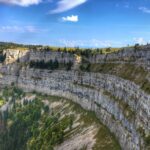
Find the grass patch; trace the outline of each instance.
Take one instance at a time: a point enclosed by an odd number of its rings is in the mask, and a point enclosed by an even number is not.
[[[121,150],[121,146],[120,148],[119,144],[116,139],[114,135],[111,133],[110,132],[105,126],[101,126],[98,132],[95,137],[96,139],[96,143],[93,148],[93,150]],[[112,140],[113,139],[115,140]]]
[[[4,105],[5,103],[5,102],[0,96],[0,107]]]
[[[149,148],[150,150],[150,135],[148,135],[148,136],[144,138],[145,144],[148,150]]]
[[[145,131],[142,127],[139,127],[137,130],[143,138],[144,140],[145,148],[146,146],[147,150],[149,150],[150,148],[150,134],[146,136]]]

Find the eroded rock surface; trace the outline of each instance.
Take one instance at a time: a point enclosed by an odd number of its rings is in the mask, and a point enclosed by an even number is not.
[[[17,51],[16,52],[6,51],[6,56],[5,65],[1,65],[0,70],[0,84],[5,86],[6,85],[11,85],[13,84],[25,90],[30,91],[36,91],[53,95],[63,96],[64,97],[70,99],[79,104],[85,109],[94,111],[99,119],[115,134],[123,150],[138,150],[149,149],[145,143],[145,138],[148,138],[150,135],[150,95],[144,91],[135,83],[116,76],[100,73],[87,73],[75,70],[68,71],[60,70],[51,71],[51,70],[36,69],[32,69],[27,65],[20,65],[23,63],[27,63],[34,60],[35,61],[43,60],[48,61],[51,59],[57,59],[61,62],[66,61],[75,61],[75,56],[67,53],[65,54],[58,52],[45,52],[25,51],[24,54]],[[107,56],[96,56],[95,61],[93,58],[89,58],[91,62],[101,62],[105,60],[105,62],[116,59],[124,62],[129,60],[134,57],[135,61],[133,63],[144,66],[143,65],[147,68],[149,67],[150,59],[150,53],[149,49],[143,50],[139,50],[138,52],[134,52],[134,51],[130,49],[127,51],[122,51],[116,54],[111,54]],[[15,63],[19,59],[21,63]]]

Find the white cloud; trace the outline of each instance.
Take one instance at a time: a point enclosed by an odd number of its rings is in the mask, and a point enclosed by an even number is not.
[[[69,40],[65,39],[61,39],[58,41],[60,45],[67,47],[74,47],[78,46],[83,47],[85,46],[85,41],[79,40]]]
[[[21,6],[26,7],[30,5],[36,5],[40,3],[41,2],[43,1],[41,0],[0,0],[0,3],[10,4],[14,5],[18,5]]]
[[[93,39],[89,42],[95,47],[111,47],[112,44],[111,41],[106,40],[106,41],[99,40],[95,39]]]
[[[62,17],[62,20],[66,22],[78,22],[79,20],[78,16],[76,15],[71,15],[73,16]]]
[[[16,26],[1,26],[0,28],[0,32],[23,32],[23,28]]]
[[[119,47],[123,45],[123,43],[117,41],[103,40],[94,39],[86,40],[73,40],[61,39],[58,41],[60,45],[68,47],[78,47],[76,46],[83,47],[95,47],[93,48],[108,47],[115,46]]]
[[[25,31],[32,33],[34,33],[38,32],[38,29],[36,27],[32,26],[26,26],[24,27]]]
[[[32,33],[36,33],[42,30],[35,28],[37,27],[31,26],[0,26],[0,32],[8,32],[12,33],[10,32],[21,33],[26,33],[24,32]]]
[[[59,0],[59,2],[57,4],[57,8],[49,12],[52,14],[64,12],[76,7],[86,2],[88,0]]]
[[[146,40],[145,42],[144,38],[140,37],[141,38],[135,38],[133,39],[135,43],[137,43],[141,45],[142,45],[146,44]]]
[[[150,13],[150,9],[149,9],[145,7],[139,7],[139,10],[143,11],[145,13]]]

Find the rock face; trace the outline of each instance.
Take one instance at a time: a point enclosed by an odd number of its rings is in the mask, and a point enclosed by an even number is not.
[[[8,64],[10,64],[17,61],[17,62],[24,63],[32,61],[42,61],[42,60],[46,62],[50,61],[50,60],[54,61],[56,59],[61,63],[65,62],[74,61],[75,59],[74,55],[71,54],[66,52],[67,53],[59,52],[46,51],[42,50],[44,51],[38,50],[17,50],[7,49],[9,50],[4,50],[3,54],[7,54],[6,55],[5,63]]]
[[[64,62],[74,61],[74,56],[72,54],[65,52],[67,53],[59,52],[44,51],[39,51],[34,50],[30,51],[30,61],[38,61],[45,60],[43,61],[47,62],[51,60],[55,61],[53,60],[57,59],[59,62],[63,63]]]
[[[7,49],[9,50],[5,50],[4,49],[3,54],[6,55],[5,63],[7,64],[11,64],[18,61],[19,62],[23,62],[21,63],[29,61],[29,50],[17,50]]]
[[[109,55],[106,55],[98,54],[90,57],[89,60],[92,63],[106,63],[104,62],[109,63],[107,62],[116,63],[129,63],[129,62],[133,64],[141,65],[148,69],[150,69],[150,46],[143,46],[141,47],[136,49],[134,48],[125,48],[122,50]]]
[[[12,52],[8,50],[9,51],[5,51],[6,55],[5,65],[1,65],[0,70],[1,75],[0,78],[0,85],[10,85],[14,84],[19,87],[25,90],[30,91],[36,91],[52,95],[56,95],[65,97],[72,100],[80,105],[84,108],[88,110],[94,111],[99,119],[114,133],[120,143],[122,149],[127,150],[138,150],[149,149],[145,143],[145,139],[150,136],[150,96],[140,89],[140,87],[134,83],[112,75],[97,73],[87,73],[75,70],[68,71],[60,70],[53,71],[49,70],[32,69],[27,66],[22,66],[22,62],[26,63],[30,61],[36,61],[43,60],[47,61],[57,58],[60,62],[65,61],[75,61],[75,56],[67,53],[53,52],[42,52],[26,51],[22,53],[16,51]],[[143,64],[144,62],[147,66],[147,61],[149,64],[149,50],[144,51],[141,59]],[[21,63],[14,63],[19,59]],[[122,52],[122,56],[127,55]],[[116,56],[108,56],[113,58]]]

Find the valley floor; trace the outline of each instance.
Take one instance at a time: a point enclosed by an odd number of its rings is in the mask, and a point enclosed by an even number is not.
[[[111,134],[107,128],[98,120],[93,112],[83,110],[79,105],[74,103],[71,101],[61,97],[44,95],[36,92],[30,93],[26,93],[21,90],[14,87],[15,88],[5,88],[0,91],[1,101],[3,100],[3,106],[1,102],[0,108],[1,116],[0,144],[1,150],[38,150],[101,150],[119,150],[120,147],[113,134]]]

